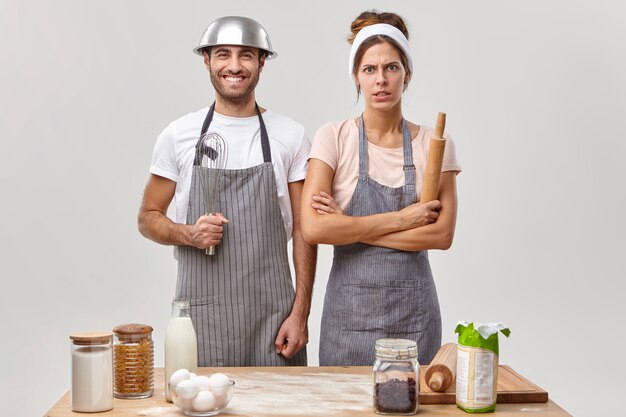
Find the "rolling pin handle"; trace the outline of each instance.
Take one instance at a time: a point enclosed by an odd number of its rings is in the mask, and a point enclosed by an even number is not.
[[[443,136],[445,130],[446,118],[446,113],[439,111],[434,133],[430,140],[421,192],[420,197],[420,203],[424,203],[437,199],[439,194],[439,184],[446,142]]]
[[[444,375],[440,372],[434,372],[428,382],[428,386],[434,391],[440,391],[444,383],[444,379],[445,379]]]
[[[437,139],[443,139],[443,136],[445,128],[446,120],[446,113],[444,112],[439,112],[437,118],[434,137]]]

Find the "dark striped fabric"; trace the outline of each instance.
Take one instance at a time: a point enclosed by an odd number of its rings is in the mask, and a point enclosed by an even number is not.
[[[175,297],[189,299],[191,303],[191,314],[198,340],[198,366],[257,366],[306,365],[306,353],[304,349],[290,361],[275,353],[274,343],[279,327],[290,312],[294,295],[287,254],[287,240],[278,202],[273,166],[269,162],[252,168],[239,170],[226,170],[221,172],[221,187],[218,209],[230,222],[225,226],[222,242],[217,246],[215,255],[207,256],[204,250],[183,246],[179,247],[179,270]],[[193,166],[188,224],[193,224],[206,210],[198,174],[204,168]]]
[[[410,252],[358,243],[335,246],[332,267],[327,285],[323,311],[320,341],[320,366],[356,365],[371,365],[374,361],[374,345],[376,340],[382,338],[399,338],[415,340],[418,346],[418,359],[421,364],[429,364],[441,344],[441,318],[436,290],[426,251]],[[367,143],[362,120],[359,129],[359,179],[351,200],[345,211],[346,215],[363,216],[399,210],[417,201],[415,182],[415,168],[413,163],[411,137],[406,121],[403,122],[403,136],[405,185],[397,188],[387,187],[368,177],[368,162]]]
[[[291,310],[294,294],[287,252],[287,239],[278,200],[275,175],[270,156],[264,154],[265,163],[251,168],[230,170],[214,170],[210,173],[220,175],[220,190],[217,208],[230,222],[225,226],[222,241],[215,249],[215,255],[209,256],[202,250],[187,246],[178,246],[178,276],[175,297],[190,300],[192,321],[198,336],[198,366],[306,366],[306,349],[301,350],[295,357],[289,360],[275,352],[275,340],[280,326]],[[193,165],[187,224],[194,224],[200,216],[207,212],[199,174],[208,168]],[[202,133],[208,128],[214,109],[213,105],[208,113]],[[263,123],[261,138],[269,148],[269,141]],[[262,117],[256,108],[261,122]]]

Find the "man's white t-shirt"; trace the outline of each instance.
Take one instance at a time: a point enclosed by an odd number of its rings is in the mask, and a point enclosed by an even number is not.
[[[170,123],[159,136],[155,145],[150,169],[150,173],[176,181],[175,199],[177,223],[186,223],[191,183],[191,176],[196,144],[199,139],[202,125],[208,112],[208,106],[196,112],[190,113]],[[262,114],[268,134],[273,166],[276,178],[278,199],[287,237],[291,239],[293,219],[287,183],[304,180],[306,175],[307,160],[311,144],[305,133],[303,126],[289,118],[268,110]],[[208,131],[217,133],[225,139],[228,149],[227,169],[243,169],[263,164],[263,159],[259,121],[258,116],[239,118],[222,115],[215,112]]]

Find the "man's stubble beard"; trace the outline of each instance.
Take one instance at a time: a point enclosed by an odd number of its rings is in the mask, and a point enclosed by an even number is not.
[[[224,104],[238,107],[246,104],[253,100],[254,92],[260,78],[260,72],[257,73],[249,78],[250,82],[249,86],[240,94],[236,94],[230,93],[220,84],[221,76],[210,71],[210,76],[211,82],[217,94],[224,103]]]

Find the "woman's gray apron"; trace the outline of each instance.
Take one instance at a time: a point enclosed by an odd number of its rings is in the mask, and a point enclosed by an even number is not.
[[[374,361],[374,342],[380,338],[399,338],[416,340],[418,347],[418,359],[421,364],[430,363],[441,343],[441,318],[436,290],[426,251],[409,252],[359,243],[335,246],[332,267],[327,285],[323,311],[320,341],[320,365],[371,365]],[[363,216],[399,210],[417,201],[415,167],[413,161],[411,138],[407,123],[403,119],[403,142],[405,185],[395,188],[384,186],[368,177],[368,143],[362,117],[359,128],[359,178],[351,200],[345,211],[346,216]]]
[[[302,350],[290,360],[276,353],[274,343],[281,324],[291,311],[294,295],[287,252],[287,240],[277,195],[277,190],[268,137],[263,119],[257,105],[257,112],[260,124],[264,164],[244,169],[220,170],[220,187],[218,209],[230,222],[225,226],[222,240],[213,256],[207,256],[205,250],[187,246],[179,246],[178,277],[175,297],[191,300],[191,316],[198,338],[198,366],[261,366],[306,365],[306,350]],[[200,156],[196,145],[196,156],[193,166],[187,224],[194,224],[206,211],[199,175],[205,168],[200,166]],[[208,112],[200,136],[208,131],[214,112],[214,103]]]

